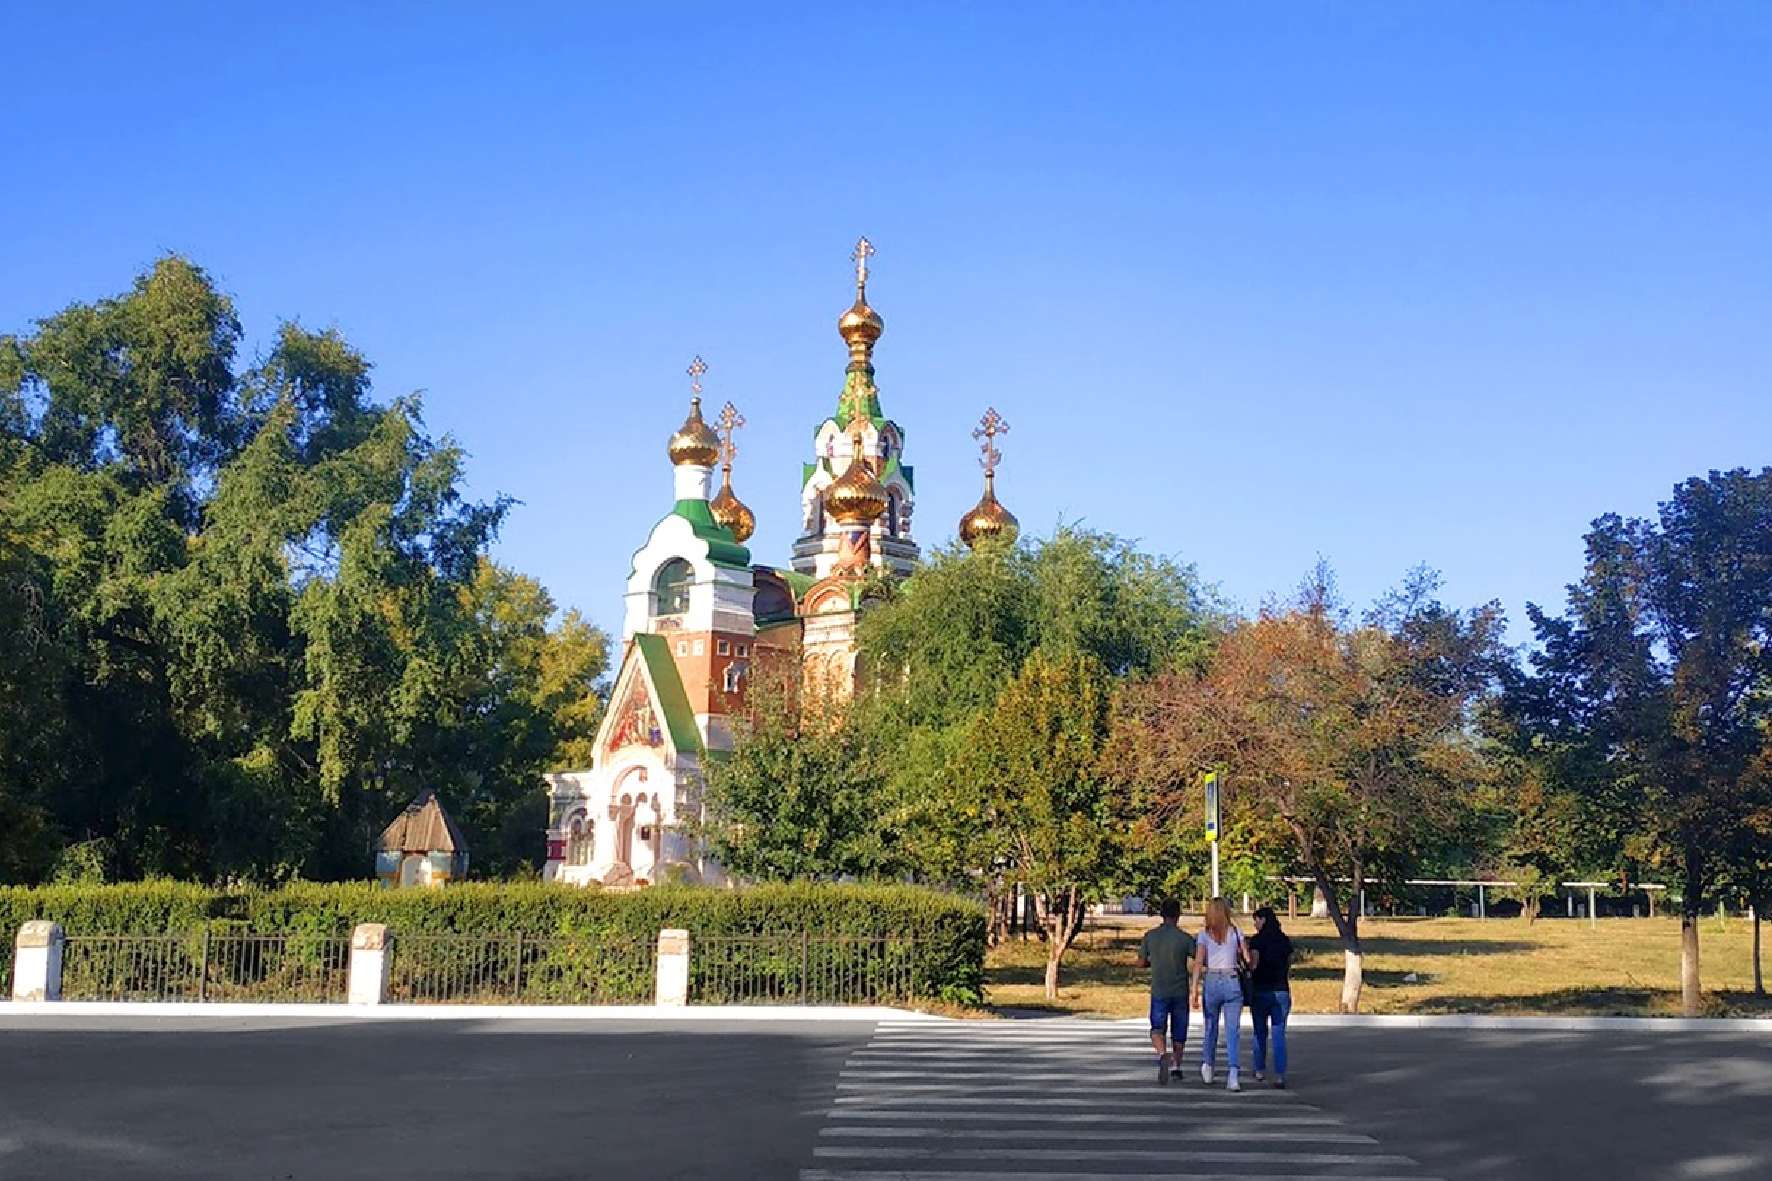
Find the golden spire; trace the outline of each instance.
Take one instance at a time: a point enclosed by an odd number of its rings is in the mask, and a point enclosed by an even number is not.
[[[1012,543],[1018,531],[1018,520],[997,500],[994,490],[994,474],[1002,455],[995,445],[995,437],[1008,432],[1010,426],[992,407],[982,416],[979,426],[972,433],[974,438],[982,440],[980,462],[984,472],[984,490],[979,502],[961,518],[958,529],[962,541],[975,550],[980,540],[1000,538]]]
[[[724,406],[716,422],[722,471],[722,487],[710,503],[710,508],[716,521],[728,530],[741,545],[754,533],[755,519],[754,512],[736,496],[731,487],[731,471],[737,451],[734,436],[736,430],[746,425],[745,420],[730,400]]]
[[[673,465],[692,465],[710,468],[718,458],[720,442],[701,416],[701,376],[708,370],[705,362],[697,355],[686,371],[691,378],[692,397],[689,414],[668,444],[668,453]]]
[[[823,494],[826,509],[835,520],[844,525],[871,525],[888,507],[888,491],[877,479],[872,461],[863,454],[862,435],[870,420],[858,406],[850,422],[851,455],[848,469],[827,487]]]
[[[865,236],[858,240],[852,259],[856,264],[856,296],[854,304],[839,319],[839,332],[848,345],[850,352],[850,369],[865,368],[871,370],[871,350],[883,331],[883,320],[866,302],[866,286],[868,275],[868,259],[877,251]]]

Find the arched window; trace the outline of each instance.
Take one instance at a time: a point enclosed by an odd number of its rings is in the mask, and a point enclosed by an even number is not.
[[[587,819],[582,812],[575,815],[570,825],[568,837],[566,863],[573,866],[582,866],[590,863],[594,846],[594,821]]]
[[[661,566],[655,578],[655,589],[658,615],[679,615],[688,611],[690,590],[693,580],[693,569],[685,559],[673,558]]]
[[[888,498],[888,503],[886,519],[888,535],[895,537],[899,536],[900,516],[900,500],[897,492],[890,492]]]

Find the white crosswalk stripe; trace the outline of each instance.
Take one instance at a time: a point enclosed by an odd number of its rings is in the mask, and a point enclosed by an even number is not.
[[[1244,1072],[1245,1092],[1232,1094],[1219,1087],[1202,1087],[1197,1074],[1197,1030],[1191,1040],[1186,1075],[1159,1088],[1142,1022],[1105,1022],[1074,1019],[947,1023],[902,1019],[881,1022],[870,1041],[847,1059],[813,1153],[815,1167],[801,1170],[800,1181],[1108,1181],[1119,1178],[1248,1181],[1432,1181],[1415,1159],[1386,1151],[1375,1138],[1314,1105],[1297,1091],[1266,1089]]]

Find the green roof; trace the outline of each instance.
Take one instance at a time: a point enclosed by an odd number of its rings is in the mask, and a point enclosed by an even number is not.
[[[750,551],[737,542],[736,538],[714,519],[708,502],[704,499],[683,499],[675,502],[672,512],[690,522],[696,537],[708,544],[708,560],[719,566],[749,569],[751,562]]]
[[[665,637],[654,633],[637,633],[634,638],[635,648],[643,662],[658,698],[673,744],[679,753],[702,753],[702,746],[693,711]]]

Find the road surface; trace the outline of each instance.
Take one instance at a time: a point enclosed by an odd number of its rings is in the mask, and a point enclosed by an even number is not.
[[[1290,1089],[1281,1093],[1252,1083],[1238,1096],[1190,1079],[1159,1088],[1139,1026],[1069,1019],[939,1023],[424,1021],[420,1022],[8,1017],[0,1010],[0,1178],[209,1178],[320,1181],[349,1178],[782,1178],[801,1181],[1105,1181],[1113,1177],[1418,1179],[1772,1178],[1772,1034],[1575,1033],[1345,1029],[1295,1029]],[[1186,1066],[1197,1062],[1197,1029]]]

